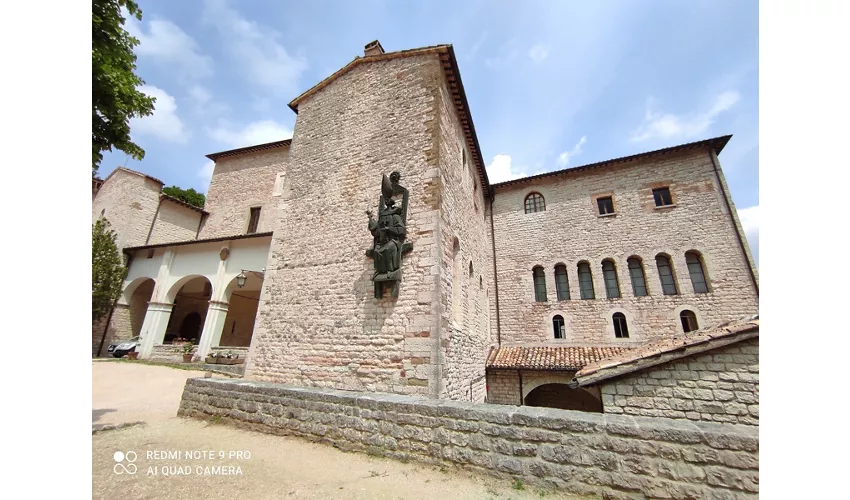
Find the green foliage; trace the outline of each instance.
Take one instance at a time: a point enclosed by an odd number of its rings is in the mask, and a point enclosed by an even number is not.
[[[113,147],[141,161],[145,154],[144,150],[131,141],[129,122],[131,118],[152,115],[155,100],[137,89],[145,82],[135,74],[137,59],[132,49],[139,44],[138,40],[128,34],[123,27],[125,20],[121,7],[141,21],[142,12],[134,0],[92,0],[92,101],[93,105],[92,124],[92,174],[96,173],[103,158],[103,151],[112,151]]]
[[[515,478],[513,484],[512,483],[512,488],[516,490],[524,490],[525,488],[523,481],[521,479]]]
[[[92,226],[92,320],[96,321],[105,315],[112,308],[120,293],[125,276],[127,271],[116,244],[116,233],[109,228],[109,222],[102,217]]]
[[[186,189],[182,189],[176,186],[170,186],[162,189],[163,193],[195,206],[199,208],[203,208],[205,204],[205,195],[196,191],[192,188]]]

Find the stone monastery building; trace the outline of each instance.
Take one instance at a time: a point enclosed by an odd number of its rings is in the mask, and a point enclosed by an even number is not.
[[[93,327],[93,353],[102,355],[111,340],[141,336],[140,358],[180,358],[176,338],[195,339],[198,361],[215,349],[242,351],[246,358],[245,378],[301,386],[420,395],[432,398],[641,414],[758,424],[758,275],[718,160],[730,135],[496,184],[489,182],[452,45],[443,45],[386,53],[376,40],[360,56],[289,103],[296,116],[293,138],[207,155],[216,164],[203,210],[162,194],[163,181],[120,167],[104,180],[93,179],[92,218],[108,218],[130,263],[124,290],[112,315]],[[374,245],[366,210],[377,211],[384,176],[393,171],[408,194],[404,203],[406,240],[397,292],[376,298],[375,260],[366,253]],[[710,398],[682,392],[700,389],[708,386]]]

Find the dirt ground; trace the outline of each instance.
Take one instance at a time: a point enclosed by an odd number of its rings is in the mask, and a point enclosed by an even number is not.
[[[185,380],[204,373],[131,363],[95,361],[92,365],[93,385],[93,429],[102,424],[145,423],[94,433],[92,438],[93,498],[130,500],[141,499],[297,499],[486,499],[577,498],[560,493],[458,470],[397,461],[342,451],[296,438],[268,435],[215,424],[175,417]]]

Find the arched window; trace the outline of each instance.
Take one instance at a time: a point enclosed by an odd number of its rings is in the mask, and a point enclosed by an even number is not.
[[[699,328],[696,316],[694,312],[689,310],[683,310],[680,314],[681,324],[682,322],[683,331],[686,333],[693,331],[700,329]]]
[[[471,260],[469,263],[469,277],[472,278],[474,273],[473,263]]]
[[[622,313],[618,312],[613,314],[613,320],[615,335],[616,338],[629,338],[629,335],[627,323],[625,315]]]
[[[664,295],[674,295],[678,294],[672,268],[669,257],[663,254],[656,255],[656,262]]]
[[[594,289],[592,280],[592,276],[589,264],[586,262],[580,262],[578,265],[579,282],[581,299],[594,299],[595,297]]]
[[[553,321],[554,339],[565,339],[565,327],[564,318],[560,315],[556,315],[553,317]]]
[[[535,295],[535,300],[538,302],[546,302],[547,300],[545,279],[544,268],[538,266],[533,269],[533,276]]]
[[[627,261],[632,284],[633,290],[635,296],[647,296],[648,294],[642,262],[638,257],[631,257]]]
[[[538,193],[534,192],[528,195],[525,199],[525,213],[540,212],[545,211],[545,201],[542,195]]]
[[[708,288],[705,277],[701,259],[699,254],[695,252],[686,252],[685,256],[688,269],[693,287],[695,293],[708,293]]]
[[[602,265],[603,275],[605,283],[607,296],[609,299],[620,298],[620,290],[615,266],[612,260],[603,260]]]
[[[566,300],[570,300],[569,284],[566,267],[564,264],[559,264],[555,266],[555,274],[557,298],[558,301]]]

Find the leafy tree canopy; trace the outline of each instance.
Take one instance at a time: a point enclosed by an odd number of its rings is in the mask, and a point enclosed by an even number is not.
[[[136,57],[132,49],[140,43],[123,28],[125,21],[121,7],[141,21],[142,12],[134,0],[93,0],[92,53],[92,176],[96,174],[102,160],[104,151],[112,151],[113,147],[139,160],[143,159],[145,151],[131,140],[129,122],[131,118],[152,115],[155,99],[146,95],[138,89],[144,82],[136,73]]]
[[[93,322],[104,316],[113,306],[121,291],[126,272],[125,266],[116,244],[116,234],[109,226],[109,222],[102,216],[92,227],[92,318]]]
[[[182,189],[176,186],[170,186],[162,189],[163,193],[195,206],[199,208],[203,208],[205,204],[205,195],[196,191],[192,188],[186,189]]]

